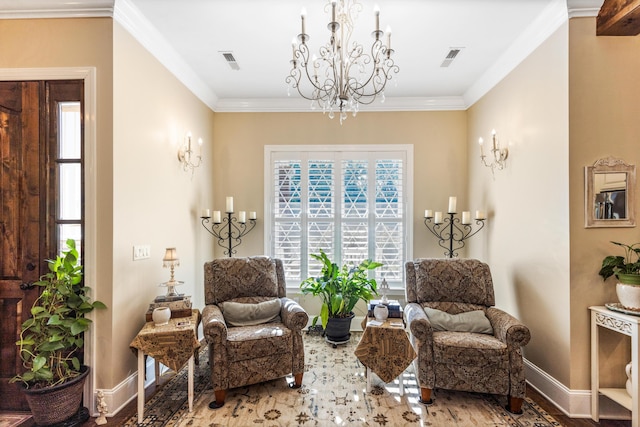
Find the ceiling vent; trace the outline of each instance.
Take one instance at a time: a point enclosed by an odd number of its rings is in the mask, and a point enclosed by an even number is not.
[[[450,65],[456,58],[463,48],[450,48],[450,49],[444,60],[441,65],[441,67],[449,67]]]
[[[222,54],[224,58],[232,69],[235,70],[239,70],[240,68],[235,58],[232,53],[233,52],[222,52]]]

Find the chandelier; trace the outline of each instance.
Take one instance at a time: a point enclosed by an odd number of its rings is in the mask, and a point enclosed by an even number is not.
[[[385,35],[379,28],[379,9],[375,7],[375,30],[371,33],[374,40],[370,48],[370,52],[366,52],[362,44],[351,41],[355,20],[363,7],[359,0],[329,0],[325,7],[325,12],[331,11],[331,20],[327,26],[330,32],[329,42],[321,47],[318,55],[310,56],[308,44],[310,37],[305,31],[305,10],[301,16],[302,31],[292,43],[293,56],[291,61],[292,67],[286,81],[290,88],[295,88],[302,97],[311,101],[311,109],[320,108],[333,119],[335,111],[339,112],[341,125],[349,112],[356,116],[360,104],[371,104],[379,94],[383,103],[385,85],[400,68],[394,64],[392,56],[390,27],[386,30],[386,47],[382,40]]]

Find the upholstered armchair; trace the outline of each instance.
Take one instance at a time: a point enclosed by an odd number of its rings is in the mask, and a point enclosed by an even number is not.
[[[301,330],[307,325],[308,315],[298,303],[286,297],[286,289],[283,265],[280,260],[266,257],[216,259],[204,264],[205,294],[205,305],[202,315],[204,336],[208,344],[211,369],[211,378],[215,399],[209,406],[213,409],[223,406],[228,389],[276,379],[293,373],[294,381],[289,387],[296,388],[301,386],[304,369],[304,351]]]
[[[431,404],[431,393],[434,388],[507,395],[506,409],[514,413],[520,413],[525,393],[525,381],[522,348],[530,341],[530,331],[518,319],[494,307],[495,301],[491,273],[487,264],[473,259],[421,259],[414,261],[406,262],[406,305],[404,313],[410,332],[411,340],[418,355],[415,362],[417,379],[421,390],[421,403]]]

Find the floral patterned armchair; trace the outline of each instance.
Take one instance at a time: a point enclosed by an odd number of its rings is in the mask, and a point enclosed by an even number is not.
[[[202,315],[204,335],[209,347],[211,379],[216,400],[208,405],[213,409],[223,406],[227,389],[276,379],[293,373],[294,381],[289,387],[296,388],[301,386],[304,369],[304,351],[301,330],[307,325],[308,315],[298,303],[286,297],[286,289],[283,265],[280,260],[266,257],[216,259],[204,264],[205,294],[205,305]]]
[[[530,341],[530,330],[514,317],[494,307],[495,301],[491,274],[488,265],[473,259],[419,259],[405,263],[406,277],[406,297],[405,318],[410,330],[411,340],[418,355],[416,362],[416,376],[421,389],[421,403],[431,404],[431,392],[435,388],[508,395],[506,409],[514,413],[520,413],[525,393],[525,383],[524,368],[521,348]],[[478,311],[490,329],[484,333],[461,331],[470,326],[459,327],[433,326],[441,319],[440,314],[451,320]]]

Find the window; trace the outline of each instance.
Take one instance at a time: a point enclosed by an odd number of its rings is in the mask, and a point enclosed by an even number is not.
[[[65,241],[70,238],[75,240],[78,251],[82,254],[81,246],[82,238],[82,150],[80,102],[58,102],[58,114],[59,134],[56,162],[58,181],[57,193],[58,197],[56,220],[58,253],[66,247]]]
[[[315,146],[265,146],[265,226],[267,253],[283,260],[287,281],[291,287],[297,286],[304,278],[318,274],[322,266],[308,255],[323,249],[335,263],[352,265],[368,258],[381,262],[383,266],[375,271],[377,281],[385,278],[391,287],[402,288],[404,283],[404,261],[411,258],[411,217],[412,147],[405,145],[383,145],[379,146],[344,146],[323,148]]]

